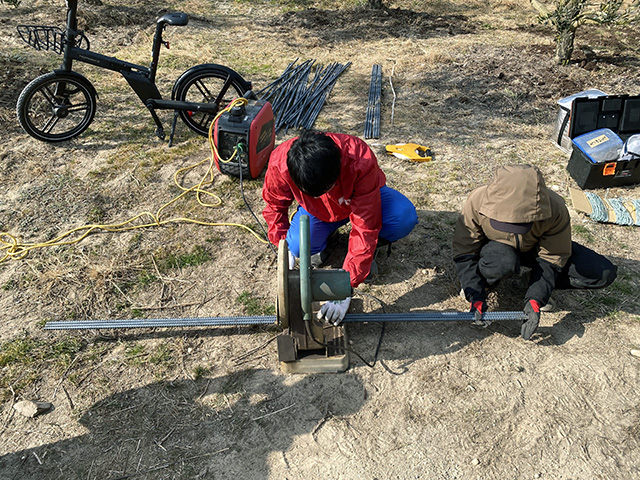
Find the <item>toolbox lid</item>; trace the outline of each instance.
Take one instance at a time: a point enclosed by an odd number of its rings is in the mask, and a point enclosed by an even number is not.
[[[583,152],[592,163],[599,163],[617,160],[620,152],[623,146],[623,140],[614,132],[608,128],[603,128],[586,133],[573,139],[573,144]]]
[[[558,105],[566,110],[571,110],[571,105],[574,99],[579,97],[596,98],[607,95],[607,94],[597,89],[589,89],[563,98],[557,101]]]

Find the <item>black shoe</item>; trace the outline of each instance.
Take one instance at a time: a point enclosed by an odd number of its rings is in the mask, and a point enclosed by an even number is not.
[[[379,236],[375,252],[376,257],[377,256],[379,252],[385,248],[385,246],[387,250],[386,254],[387,258],[391,255],[393,242],[389,242],[389,241]]]
[[[329,259],[330,255],[329,248],[327,248],[320,252],[310,256],[310,264],[311,268],[318,268],[322,266]]]
[[[372,262],[368,276],[365,278],[364,282],[365,284],[369,284],[373,282],[377,276],[378,274],[378,267],[376,262],[375,259]]]
[[[492,283],[485,282],[485,291],[487,294],[495,291],[500,284],[501,280],[497,280],[496,282]]]
[[[324,265],[328,261],[331,254],[337,245],[339,240],[339,234],[338,230],[336,230],[330,234],[327,239],[327,244],[326,248],[322,251],[318,253],[311,255],[310,259],[310,263],[312,268],[318,268]]]
[[[549,299],[545,305],[540,307],[540,311],[543,312],[551,312],[555,311],[556,307],[556,304],[553,298],[549,298]]]
[[[523,287],[528,288],[530,284],[531,275],[532,271],[531,268],[525,267],[521,267],[519,275]]]

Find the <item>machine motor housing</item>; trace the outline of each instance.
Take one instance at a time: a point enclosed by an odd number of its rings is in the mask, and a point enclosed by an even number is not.
[[[217,149],[217,153],[214,157],[217,168],[220,172],[231,176],[255,179],[261,174],[267,163],[275,144],[275,123],[271,103],[251,98],[246,105],[236,106],[224,113],[217,119],[214,130],[214,143]],[[236,156],[229,162],[227,161],[237,148]]]

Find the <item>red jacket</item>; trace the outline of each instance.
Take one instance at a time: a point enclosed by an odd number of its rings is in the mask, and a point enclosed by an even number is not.
[[[386,178],[379,166],[374,153],[365,142],[354,136],[343,134],[327,133],[342,152],[340,177],[332,189],[318,198],[312,197],[301,192],[289,175],[287,165],[287,154],[294,139],[288,140],[277,147],[271,154],[265,178],[262,196],[266,203],[263,215],[268,225],[269,240],[275,244],[286,237],[289,226],[288,209],[294,200],[319,220],[326,222],[334,222],[349,218],[352,226],[349,241],[348,251],[342,267],[350,273],[352,287],[356,287],[363,282],[369,272],[382,223],[380,189],[386,182]]]

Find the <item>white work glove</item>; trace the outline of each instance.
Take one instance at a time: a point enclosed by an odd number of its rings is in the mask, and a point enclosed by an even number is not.
[[[291,251],[288,251],[288,264],[289,270],[294,270],[296,258]]]
[[[343,300],[328,301],[323,305],[317,315],[317,318],[333,325],[336,326],[340,324],[344,318],[350,305],[351,296]]]

